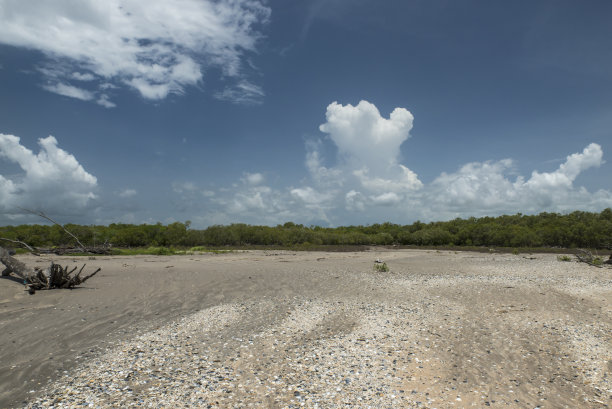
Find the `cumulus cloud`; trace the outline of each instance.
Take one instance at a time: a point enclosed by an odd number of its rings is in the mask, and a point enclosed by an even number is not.
[[[259,172],[244,172],[236,183],[217,189],[203,189],[193,184],[183,184],[174,190],[181,193],[180,203],[186,203],[190,195],[197,198],[197,209],[205,209],[196,216],[190,218],[198,225],[223,224],[239,222],[271,225],[292,221],[303,223],[335,225],[362,224],[390,221],[398,223],[410,223],[416,220],[441,220],[463,217],[522,213],[563,212],[576,210],[599,211],[612,205],[612,192],[608,190],[589,191],[575,184],[580,174],[604,164],[602,147],[594,143],[588,145],[580,152],[570,154],[558,168],[550,172],[532,171],[527,177],[520,175],[518,164],[514,159],[491,160],[464,164],[455,170],[445,170],[429,183],[422,183],[416,172],[401,162],[401,145],[409,139],[413,118],[409,111],[396,107],[386,119],[374,105],[365,100],[355,106],[333,103],[328,106],[326,122],[319,128],[327,137],[307,141],[304,165],[306,176],[295,186],[274,186]],[[332,158],[325,157],[335,149],[338,157]]]
[[[362,190],[380,195],[388,193],[398,194],[420,189],[422,184],[416,173],[400,163],[400,146],[410,137],[409,133],[413,125],[413,115],[405,108],[395,108],[387,119],[382,117],[375,105],[366,101],[361,101],[357,106],[343,105],[333,102],[327,107],[326,122],[318,128],[327,134],[338,150],[338,163],[335,167],[329,168],[321,165],[320,154],[316,144],[311,144],[311,149],[307,154],[306,165],[316,183],[333,183],[329,180],[342,180],[348,189]]]
[[[540,173],[535,170],[526,185],[531,189],[536,190],[556,188],[571,188],[573,182],[580,173],[585,170],[592,167],[598,167],[602,164],[603,152],[600,145],[592,143],[584,149],[582,153],[575,153],[567,157],[565,162],[555,172],[549,173]]]
[[[310,140],[306,142],[306,147],[307,151],[305,165],[311,177],[318,186],[341,186],[344,182],[343,173],[341,169],[326,167],[323,163],[323,156],[320,150],[321,150],[322,141],[318,140]]]
[[[197,213],[188,217],[197,225],[203,225],[241,223],[272,225],[282,223],[300,217],[320,223],[329,223],[325,213],[325,200],[330,197],[307,187],[295,189],[282,188],[267,185],[264,177],[259,173],[245,173],[243,177],[236,183],[213,190],[209,188],[201,188],[194,185],[194,192],[199,192],[199,200],[195,202],[191,201],[191,191],[180,191],[176,207],[180,211],[186,210]],[[186,203],[191,205],[189,209],[184,208]]]
[[[377,204],[385,206],[390,206],[395,205],[399,203],[401,199],[396,193],[392,192],[388,192],[377,196],[372,196],[371,198],[374,203]]]
[[[320,130],[325,133],[337,148],[338,154],[334,165],[326,165],[323,150],[323,140],[310,140],[306,142],[307,153],[305,163],[309,176],[302,185],[285,188],[267,186],[261,173],[245,173],[240,182],[229,188],[221,189],[210,195],[207,208],[213,209],[206,217],[209,223],[217,223],[221,220],[276,223],[294,219],[307,220],[311,222],[331,224],[342,219],[342,209],[359,212],[378,208],[386,212],[390,206],[398,205],[407,195],[422,188],[422,183],[415,172],[400,163],[400,145],[410,137],[413,115],[404,108],[395,108],[387,118],[383,117],[374,105],[364,100],[355,106],[333,103],[328,106],[325,123],[320,126]]]
[[[256,100],[263,95],[263,91],[245,79],[243,57],[245,53],[255,51],[259,37],[258,25],[266,23],[271,11],[259,0],[183,0],[176,2],[161,0],[113,0],[101,2],[94,0],[58,0],[51,2],[43,0],[5,0],[0,5],[0,43],[37,50],[46,54],[48,64],[40,70],[51,82],[44,89],[63,95],[86,100],[95,100],[103,106],[112,107],[108,97],[100,99],[98,92],[108,88],[107,84],[122,85],[135,89],[146,99],[159,100],[171,93],[181,94],[186,87],[197,85],[204,78],[202,73],[209,65],[220,68],[225,78],[235,78],[236,85],[221,93],[226,99],[239,102]],[[72,85],[70,80],[90,87],[86,91]]]
[[[96,177],[87,172],[74,156],[58,147],[57,141],[52,135],[38,140],[40,151],[36,154],[21,144],[20,138],[13,135],[0,134],[0,160],[9,162],[18,165],[23,172],[9,176],[0,175],[0,209],[3,213],[10,214],[19,213],[18,207],[30,208],[43,210],[50,213],[61,214],[68,212],[78,212],[89,205],[96,197],[95,192],[97,185]]]
[[[358,212],[370,211],[376,213],[372,208],[379,208],[397,205],[424,186],[416,173],[401,163],[401,145],[410,138],[410,131],[413,126],[413,116],[408,110],[398,107],[391,112],[388,118],[383,116],[375,105],[367,101],[360,101],[356,106],[334,102],[326,108],[326,121],[319,128],[337,148],[338,156],[333,166],[324,165],[321,140],[307,142],[306,164],[313,186],[308,188],[309,198],[325,198],[326,214],[334,212],[333,208],[343,208],[349,211]],[[299,188],[292,193],[300,192]],[[311,192],[317,192],[316,196]]]
[[[369,170],[365,168],[353,171],[353,175],[357,177],[362,187],[368,190],[376,192],[391,192],[396,193],[420,189],[423,185],[414,172],[402,165],[398,165],[394,172],[386,178],[380,177],[369,177]]]
[[[333,196],[333,192],[327,193],[320,192],[316,190],[309,186],[301,188],[295,188],[290,190],[290,193],[294,198],[299,200],[308,206],[314,205],[320,207],[331,200]]]
[[[285,210],[284,203],[280,193],[269,186],[263,184],[264,180],[263,176],[259,173],[245,173],[245,176],[241,179],[241,183],[234,185],[226,190],[224,195],[217,195],[211,200],[215,203],[226,209],[229,214],[240,214],[257,215],[265,217]]]
[[[291,218],[292,203],[289,202],[286,192],[264,185],[250,185],[245,183],[236,185],[226,190],[208,198],[207,213],[200,218],[206,224],[229,223],[241,222],[257,224],[275,224]]]
[[[569,155],[556,171],[544,172],[533,171],[530,178],[526,180],[520,175],[513,180],[507,175],[513,166],[513,160],[507,159],[495,162],[471,163],[464,165],[456,173],[443,173],[430,184],[422,198],[431,204],[429,208],[432,215],[437,214],[455,214],[459,215],[476,214],[494,214],[522,212],[527,213],[550,211],[556,212],[579,209],[588,210],[600,210],[605,207],[612,206],[612,193],[602,190],[592,193],[581,187],[575,187],[573,183],[579,174],[590,168],[599,167],[603,162],[603,151],[600,145],[591,142],[582,152]]]
[[[295,219],[298,215],[308,220],[324,223],[330,222],[326,215],[327,203],[334,196],[326,192],[319,192],[311,187],[293,188],[274,187],[267,184],[264,176],[260,173],[250,173],[246,172],[239,182],[219,189],[214,192],[208,189],[202,189],[202,196],[206,202],[204,207],[205,213],[193,218],[196,222],[204,225],[242,222],[247,223],[273,225]]]
[[[343,160],[347,161],[352,166],[359,166],[364,165],[372,171],[379,170],[383,171],[396,164],[398,159],[400,146],[408,137],[413,125],[413,115],[407,110],[403,108],[395,108],[388,119],[382,117],[375,105],[366,101],[360,101],[358,105],[342,105],[336,102],[331,103],[327,108],[326,116],[327,122],[318,127],[321,131],[328,134],[338,149]]]
[[[271,190],[268,186],[260,186],[260,187],[248,189],[247,191],[237,193],[230,203],[229,211],[236,213],[252,210],[262,211],[271,208],[273,203],[271,202],[266,203],[265,197],[270,196]]]
[[[252,223],[276,224],[290,220],[306,223],[342,224],[378,222],[390,220],[396,222],[410,222],[416,220],[438,220],[459,217],[537,212],[546,211],[561,212],[579,209],[596,211],[612,206],[612,192],[603,189],[593,193],[573,184],[581,173],[604,163],[602,147],[591,143],[581,152],[572,154],[553,172],[533,171],[528,179],[517,175],[517,164],[513,159],[467,163],[455,171],[444,171],[430,183],[424,184],[415,172],[401,162],[400,146],[409,139],[413,123],[413,115],[404,108],[395,108],[386,119],[374,105],[364,100],[355,106],[332,103],[327,107],[326,122],[319,127],[328,137],[306,142],[305,169],[309,175],[298,186],[284,187],[268,187],[260,173],[244,173],[240,183],[208,194],[208,208],[213,209],[199,220],[204,224],[241,221]],[[338,153],[336,158],[325,158],[325,144],[332,143]]]
[[[366,201],[364,197],[361,193],[354,190],[350,190],[352,191],[347,192],[345,196],[346,210],[353,211],[363,212],[366,208]]]
[[[514,199],[517,191],[516,186],[503,174],[512,166],[513,160],[505,159],[497,162],[471,163],[462,166],[458,171],[448,174],[444,172],[433,181],[428,188],[426,196],[430,198],[435,204],[442,204],[447,208],[467,209],[474,207],[494,208],[508,204],[510,199]]]

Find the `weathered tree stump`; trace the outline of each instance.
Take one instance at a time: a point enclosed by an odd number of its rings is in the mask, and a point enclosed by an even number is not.
[[[31,295],[37,290],[60,288],[73,288],[81,284],[99,272],[102,268],[99,268],[87,276],[81,277],[85,264],[80,269],[74,276],[73,274],[77,269],[76,265],[70,271],[68,266],[64,267],[58,264],[52,262],[50,266],[43,268],[36,267],[32,268],[11,256],[10,252],[4,248],[0,246],[0,262],[6,267],[2,272],[2,276],[8,276],[12,273],[24,280],[24,283]]]

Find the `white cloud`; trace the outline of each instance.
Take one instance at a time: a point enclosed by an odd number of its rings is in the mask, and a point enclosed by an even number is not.
[[[118,193],[118,196],[122,198],[127,198],[136,196],[138,192],[134,189],[128,188],[123,190]]]
[[[265,178],[264,177],[261,173],[250,173],[246,172],[244,176],[243,181],[248,184],[251,185],[258,185],[264,182]]]
[[[61,95],[85,101],[89,101],[94,98],[94,94],[91,92],[84,89],[67,84],[63,83],[55,83],[53,84],[48,84],[43,86],[45,90]]]
[[[295,188],[290,190],[291,195],[295,198],[298,199],[307,205],[311,205],[322,206],[327,202],[333,197],[333,193],[322,193],[308,186],[303,188]]]
[[[443,173],[428,186],[422,200],[430,203],[429,211],[434,218],[436,214],[449,214],[466,215],[514,213],[516,212],[533,213],[545,211],[560,212],[579,209],[596,211],[612,205],[612,193],[604,190],[592,193],[581,187],[574,187],[573,182],[580,173],[592,167],[599,167],[603,162],[603,152],[600,145],[593,143],[585,148],[582,153],[575,153],[567,157],[566,161],[553,172],[544,172],[532,171],[531,178],[526,181],[520,175],[513,180],[506,175],[513,165],[513,161],[509,159],[496,162],[472,163],[464,165],[457,172],[449,174]]]
[[[399,163],[401,144],[410,137],[409,133],[412,128],[413,116],[409,111],[403,108],[395,108],[391,113],[389,118],[382,117],[376,106],[366,101],[361,101],[357,106],[343,105],[333,102],[327,108],[326,116],[327,122],[319,127],[321,131],[327,133],[337,148],[339,156],[337,166],[332,168],[321,165],[320,144],[310,143],[308,147],[306,163],[313,179],[319,184],[331,183],[330,180],[341,180],[347,190],[362,190],[379,194],[389,192],[398,193],[421,189],[422,183],[415,172]]]
[[[372,196],[371,199],[375,204],[384,206],[388,206],[395,205],[399,203],[401,199],[396,193],[392,192],[388,192],[377,196]]]
[[[250,184],[247,178],[243,177],[240,182],[215,190],[202,190],[200,200],[190,203],[191,197],[189,192],[181,192],[178,196],[177,209],[182,211],[186,208],[180,206],[186,203],[190,205],[189,211],[197,213],[188,217],[196,224],[201,225],[243,223],[273,225],[293,220],[297,217],[304,217],[308,220],[315,220],[320,223],[329,223],[324,208],[325,197],[311,189],[303,188],[295,190],[280,188],[276,188],[262,184]]]
[[[93,74],[89,73],[87,73],[73,72],[71,76],[74,79],[80,81],[91,81],[95,79],[95,77]]]
[[[105,82],[105,83],[100,84],[99,87],[100,90],[116,89],[118,88],[117,86],[112,84],[112,83]]]
[[[171,93],[182,93],[185,88],[200,83],[205,69],[210,66],[220,67],[225,78],[234,78],[238,83],[225,94],[225,99],[241,102],[252,102],[263,96],[263,90],[245,79],[243,57],[245,53],[255,51],[257,41],[261,36],[258,31],[258,24],[267,23],[271,10],[258,0],[183,0],[172,2],[161,0],[111,0],[102,2],[94,0],[56,0],[51,2],[44,0],[4,0],[0,5],[0,43],[39,50],[47,56],[50,68],[40,70],[49,77],[53,85],[44,87],[50,91],[81,99],[85,95],[70,88],[69,80],[85,82],[96,88],[88,89],[93,95],[111,85],[123,84],[136,90],[146,99],[162,99]],[[87,100],[95,100],[95,96],[91,95]]]
[[[104,94],[101,94],[99,98],[97,99],[96,103],[106,108],[112,108],[116,107],[116,104],[109,100],[109,99],[108,95]]]
[[[413,120],[412,114],[404,108],[395,108],[387,119],[382,116],[376,106],[366,101],[361,101],[356,106],[344,105],[334,102],[327,107],[326,122],[320,126],[320,130],[327,134],[337,149],[338,155],[335,166],[325,166],[322,151],[323,141],[307,141],[306,166],[313,186],[292,189],[291,194],[311,206],[316,203],[325,204],[321,208],[326,218],[341,217],[336,211],[343,207],[347,210],[355,212],[376,211],[371,209],[396,205],[404,200],[407,195],[419,190],[423,185],[416,173],[400,163],[400,147],[410,136]]]
[[[193,192],[199,189],[198,188],[193,182],[175,182],[173,183],[172,184],[172,188],[175,193],[179,193],[179,194],[187,192]]]
[[[331,223],[334,217],[341,218],[337,211],[344,206],[349,210],[362,211],[374,207],[386,209],[401,202],[405,194],[420,189],[423,185],[415,173],[399,163],[401,144],[408,139],[413,119],[412,114],[404,108],[395,108],[388,118],[384,118],[373,104],[363,100],[356,106],[348,105],[344,106],[334,102],[328,106],[325,124],[320,127],[338,147],[339,155],[337,166],[325,166],[321,150],[323,141],[307,141],[306,165],[311,181],[305,181],[304,186],[276,189],[264,185],[263,177],[257,173],[245,173],[240,184],[234,184],[231,188],[219,189],[209,202],[215,210],[209,212],[210,223],[220,220],[245,220],[256,223],[266,220],[280,222],[298,218],[320,223]]]
[[[208,211],[208,218],[215,223],[227,220],[234,222],[241,222],[265,224],[276,224],[291,217],[291,204],[287,199],[287,195],[285,192],[262,185],[254,186],[242,185],[238,185],[232,189],[210,199],[211,205]]]
[[[549,173],[541,173],[534,171],[530,179],[527,183],[528,187],[535,190],[544,189],[565,187],[570,188],[573,182],[581,172],[591,167],[598,167],[602,164],[603,152],[601,148],[598,144],[592,143],[584,149],[582,153],[575,153],[567,157],[565,162],[555,172]]]
[[[260,187],[256,189],[250,189],[245,192],[240,192],[235,195],[230,205],[230,212],[239,213],[248,210],[261,210],[263,211],[272,207],[273,203],[266,203],[266,197],[271,193],[271,189],[267,187]]]
[[[409,133],[412,127],[413,117],[409,111],[403,108],[395,108],[388,119],[381,117],[380,113],[376,106],[366,101],[360,101],[357,106],[343,105],[333,102],[327,108],[326,116],[327,122],[319,127],[321,131],[327,133],[338,148],[342,159],[346,160],[350,166],[366,167],[372,171],[384,171],[396,164],[400,153],[400,145],[409,138]]]
[[[420,189],[423,185],[414,172],[402,165],[399,164],[394,175],[387,179],[379,177],[369,177],[367,168],[360,169],[353,172],[364,189],[375,192],[403,192]]]
[[[339,186],[343,185],[344,181],[343,171],[340,169],[329,168],[323,165],[322,155],[320,151],[322,142],[319,140],[315,141],[306,141],[306,147],[307,151],[306,156],[306,167],[311,177],[318,186]]]
[[[456,172],[448,174],[444,172],[433,181],[427,188],[426,196],[436,204],[442,204],[447,208],[467,209],[479,207],[489,209],[509,205],[516,195],[516,187],[503,173],[512,166],[512,160],[506,159],[497,162],[471,163],[464,165]]]
[[[345,196],[346,209],[350,211],[356,211],[363,212],[366,208],[366,202],[364,196],[359,192],[354,190],[350,190],[352,191],[347,192]]]
[[[48,213],[61,214],[68,212],[78,212],[92,203],[96,197],[95,192],[97,181],[96,177],[87,172],[73,155],[57,147],[57,140],[52,136],[39,139],[40,152],[35,154],[20,143],[20,138],[12,135],[0,134],[0,159],[18,165],[24,172],[9,177],[0,175],[0,185],[2,193],[0,197],[0,210],[4,213],[19,213],[17,207],[22,207],[43,210]]]
[[[250,105],[256,105],[261,103],[265,94],[262,88],[245,80],[243,80],[235,84],[227,87],[223,90],[214,94],[215,98],[223,101],[227,101],[239,104]]]
[[[416,220],[439,220],[461,217],[522,213],[535,213],[543,211],[562,212],[578,209],[596,211],[612,206],[612,191],[602,190],[592,193],[581,187],[575,187],[574,182],[580,173],[603,164],[603,152],[598,144],[590,144],[580,153],[571,154],[554,172],[532,172],[528,180],[518,174],[516,164],[512,159],[468,163],[451,173],[443,172],[430,183],[424,184],[413,171],[400,162],[400,146],[408,139],[413,119],[412,115],[404,108],[395,108],[389,118],[383,118],[373,104],[362,100],[357,106],[330,104],[327,110],[326,122],[319,128],[329,136],[329,140],[306,141],[305,169],[309,176],[298,185],[286,188],[265,186],[260,173],[245,173],[240,182],[210,194],[208,208],[212,209],[198,220],[204,224],[241,221],[258,224],[275,224],[290,220],[305,223],[347,224],[352,223],[364,224],[384,221],[409,222]],[[334,164],[325,164],[325,143],[331,141],[339,152]]]
[[[511,159],[468,163],[453,172],[443,172],[429,184],[423,184],[415,173],[400,162],[400,146],[409,136],[412,118],[408,111],[396,107],[389,119],[383,119],[372,104],[363,101],[355,107],[344,110],[337,104],[331,104],[326,123],[320,128],[329,134],[328,142],[337,143],[338,156],[334,164],[324,164],[325,140],[306,142],[305,170],[309,173],[297,186],[284,187],[272,186],[261,172],[244,172],[237,182],[216,189],[204,188],[191,181],[173,182],[171,199],[175,209],[199,225],[241,222],[256,224],[276,224],[291,220],[303,223],[339,225],[353,223],[360,224],[387,221],[406,223],[416,220],[438,220],[460,217],[551,211],[556,212],[579,210],[599,211],[606,207],[612,207],[612,191],[606,190],[591,192],[574,184],[581,174],[604,163],[602,146],[591,143],[580,152],[571,154],[554,171],[544,172],[534,170],[528,178],[518,175],[516,163]],[[40,151],[37,155],[24,146],[17,136],[0,134],[0,160],[20,166],[22,173],[0,176],[0,213],[9,218],[18,213],[18,207],[40,209],[52,214],[68,214],[74,216],[96,204],[97,179],[85,170],[73,155],[59,148],[56,138],[50,136],[39,140]],[[115,194],[124,199],[138,195],[137,189],[127,188]],[[379,148],[388,153],[373,162],[366,153]]]

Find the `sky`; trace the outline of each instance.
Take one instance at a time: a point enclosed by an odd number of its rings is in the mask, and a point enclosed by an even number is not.
[[[605,0],[575,1],[555,0],[417,0],[395,1],[361,0],[0,0],[0,225],[45,222],[22,209],[41,211],[62,223],[97,224],[191,222],[193,227],[238,223],[274,225],[290,221],[307,225],[333,226],[444,220],[521,213],[598,211],[612,206],[612,40],[612,2]]]

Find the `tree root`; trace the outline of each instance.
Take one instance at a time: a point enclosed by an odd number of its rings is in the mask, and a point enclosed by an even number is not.
[[[0,261],[6,267],[2,273],[3,276],[7,276],[12,273],[21,278],[29,293],[33,294],[38,290],[60,288],[73,288],[81,284],[99,272],[102,268],[99,268],[92,273],[88,275],[80,277],[86,265],[84,264],[74,276],[73,273],[79,268],[75,266],[71,269],[67,266],[63,267],[52,262],[50,266],[46,268],[28,268],[25,264],[14,258],[10,254],[6,249],[0,247]]]

